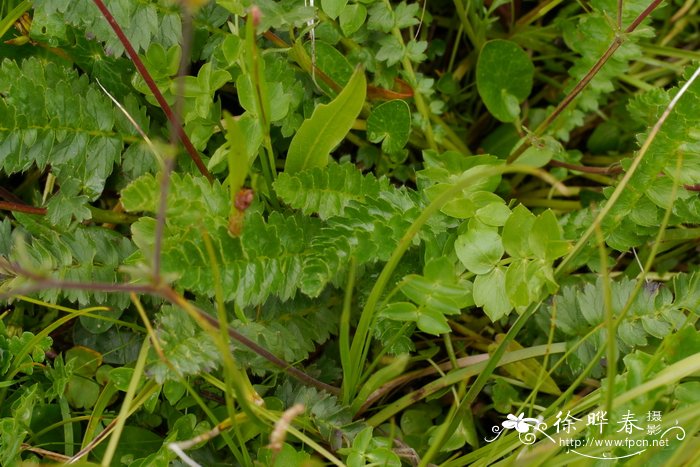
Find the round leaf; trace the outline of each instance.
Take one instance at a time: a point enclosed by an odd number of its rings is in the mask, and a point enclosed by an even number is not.
[[[365,6],[361,4],[349,4],[351,5],[346,5],[340,14],[339,19],[342,32],[347,37],[358,31],[364,22],[367,16],[367,10]]]
[[[507,122],[514,122],[519,114],[519,104],[527,98],[531,91],[533,83],[534,67],[528,55],[516,44],[510,41],[500,39],[487,42],[481,50],[477,64],[476,74],[477,88],[480,96],[491,114],[500,121]]]
[[[348,0],[321,0],[321,6],[324,12],[332,19],[336,19],[346,6]]]
[[[382,104],[374,109],[367,120],[367,136],[370,141],[376,143],[382,141],[382,150],[388,154],[394,154],[400,152],[408,141],[411,123],[411,116],[408,104],[401,100],[393,100]]]
[[[491,271],[501,258],[504,252],[503,245],[499,234],[491,230],[479,229],[470,229],[467,233],[459,236],[455,242],[455,248],[457,256],[465,267],[470,271],[476,274],[485,274]]]

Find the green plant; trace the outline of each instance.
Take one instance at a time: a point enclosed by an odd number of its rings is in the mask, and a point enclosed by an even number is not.
[[[695,254],[700,234],[698,128],[697,35],[683,27],[697,20],[700,6],[690,3],[594,0],[588,4],[496,2],[412,2],[324,0],[314,7],[297,1],[38,0],[3,3],[0,15],[0,177],[0,312],[0,465],[46,461],[110,465],[351,465],[489,465],[510,456],[559,465],[583,459],[638,455],[639,463],[690,463],[696,438],[700,291]],[[659,445],[634,453],[634,442],[658,435],[612,424],[633,414],[654,414],[654,430],[684,433],[667,449]]]

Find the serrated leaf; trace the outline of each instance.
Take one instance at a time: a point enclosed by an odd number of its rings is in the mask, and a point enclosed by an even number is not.
[[[124,145],[122,140],[125,136],[115,129],[116,120],[114,107],[107,97],[83,76],[79,77],[74,70],[51,62],[45,63],[35,58],[30,58],[21,62],[21,68],[14,62],[5,59],[0,66],[0,140],[4,141],[0,146],[0,170],[8,174],[25,171],[34,166],[42,170],[50,163],[52,172],[56,177],[59,186],[71,186],[71,195],[85,195],[90,202],[102,193],[107,178],[112,172],[114,163],[119,161]],[[54,209],[52,218],[65,226],[67,217]],[[78,217],[87,215],[82,207],[78,213]]]
[[[273,212],[265,219],[259,212],[247,211],[241,236],[234,238],[227,233],[229,207],[227,191],[217,182],[211,184],[201,177],[173,174],[169,191],[166,227],[163,238],[161,262],[163,275],[174,279],[179,286],[196,293],[214,296],[211,261],[203,237],[205,231],[214,245],[226,300],[234,300],[242,307],[261,304],[273,295],[287,301],[299,291],[310,297],[318,297],[329,283],[338,283],[349,265],[349,258],[354,256],[359,264],[387,260],[403,235],[421,211],[418,197],[402,189],[393,188],[385,181],[378,185],[386,187],[376,198],[367,196],[328,209],[331,214],[342,208],[343,216],[332,216],[324,221],[319,218]],[[127,210],[155,212],[160,183],[149,174],[133,182],[122,193],[122,203]],[[145,216],[131,226],[134,240],[141,249],[140,258],[134,258],[134,264],[151,259],[155,219]],[[300,172],[288,180],[300,180],[302,191],[306,189],[305,182],[316,183],[316,177],[305,178]],[[325,205],[308,203],[308,209],[326,209]],[[438,222],[425,227],[441,229],[447,228]],[[367,183],[369,188],[378,184],[369,177]],[[326,170],[336,169],[317,168],[317,175]],[[308,201],[301,197],[299,202],[302,207]],[[340,168],[341,174],[348,168]]]
[[[513,42],[497,39],[488,42],[482,47],[477,64],[476,73],[477,89],[489,112],[502,122],[510,122],[515,121],[519,114],[519,103],[525,100],[529,95],[532,88],[534,73],[534,67],[529,57],[518,45]]]
[[[366,82],[363,70],[358,67],[344,89],[328,104],[318,106],[310,118],[304,121],[291,142],[285,163],[285,172],[292,174],[309,168],[326,166],[332,149],[340,143],[351,128],[364,103],[366,90]]]
[[[153,351],[148,371],[160,385],[168,380],[178,380],[185,376],[211,370],[219,365],[220,356],[218,349],[207,332],[201,329],[185,311],[171,306],[165,306],[161,311],[158,320],[158,336],[163,350],[168,359],[167,363],[162,361]]]
[[[285,202],[307,214],[315,213],[324,219],[344,214],[346,207],[355,202],[364,203],[367,198],[378,198],[381,191],[389,188],[388,181],[384,178],[379,180],[371,174],[364,175],[352,164],[338,164],[331,162],[326,168],[314,168],[291,175],[287,173],[281,173],[273,185],[278,196]]]
[[[127,0],[114,0],[109,3],[110,10],[136,50],[143,50],[152,43],[162,43],[166,48],[181,42],[181,22],[177,11],[152,3],[138,3]],[[106,54],[118,56],[124,53],[123,46],[107,22],[92,2],[68,0],[37,0],[33,5],[34,9],[39,12],[39,18],[60,18],[64,22],[85,30],[89,30],[93,37],[105,44]],[[41,23],[36,23],[32,29],[39,31],[45,26]]]

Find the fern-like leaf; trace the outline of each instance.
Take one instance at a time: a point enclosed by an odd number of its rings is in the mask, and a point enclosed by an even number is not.
[[[700,198],[684,188],[683,184],[695,184],[700,178],[700,138],[695,130],[700,124],[700,83],[696,81],[689,87],[663,125],[645,154],[644,158],[603,224],[604,230],[608,234],[607,243],[614,248],[623,251],[647,241],[656,235],[659,223],[667,209],[672,206],[669,226],[700,223]],[[644,123],[650,126],[654,124],[669,103],[673,92],[654,90],[633,101],[630,105],[631,112],[644,117]],[[671,197],[676,183],[676,199]],[[609,196],[613,190],[609,188],[603,192]],[[647,137],[644,133],[640,138],[641,143]],[[622,164],[629,167],[629,160]]]
[[[80,76],[71,68],[30,58],[22,62],[21,66],[6,59],[0,66],[0,158],[0,171],[9,174],[19,173],[34,167],[44,170],[49,165],[60,187],[60,199],[48,204],[49,216],[53,223],[66,225],[75,213],[79,221],[89,217],[85,204],[97,198],[102,193],[107,178],[112,172],[115,163],[120,161],[125,140],[131,139],[134,131],[100,89],[89,83],[85,76]],[[69,210],[59,208],[68,200],[75,205]],[[130,109],[138,111],[138,106],[130,100]]]
[[[627,354],[650,343],[650,339],[661,339],[683,326],[686,320],[685,310],[697,310],[700,305],[700,281],[697,274],[679,276],[669,289],[658,283],[652,282],[645,284],[632,303],[628,313],[618,327],[617,336],[617,348],[621,354]],[[602,277],[594,284],[589,283],[582,286],[564,286],[552,302],[542,307],[536,319],[541,332],[549,332],[551,319],[555,319],[556,338],[563,338],[575,342],[595,328],[599,328],[594,334],[579,346],[575,352],[567,361],[570,369],[575,374],[584,368],[599,348],[604,345],[607,338],[606,331],[601,325],[605,322],[604,286]],[[636,281],[623,278],[610,284],[613,316],[618,317],[636,285]],[[599,377],[603,372],[603,365],[598,365],[593,373]]]
[[[0,257],[19,264],[24,268],[58,280],[113,283],[120,282],[123,278],[118,269],[122,263],[134,250],[133,244],[117,232],[99,227],[78,225],[71,229],[61,230],[49,225],[44,217],[39,216],[16,213],[14,215],[19,225],[13,229],[9,220],[5,219],[0,225],[0,230],[3,240],[0,244]],[[129,304],[129,296],[122,294],[108,294],[103,292],[74,289],[45,289],[35,293],[40,299],[53,303],[65,299],[82,307],[98,304],[111,306],[115,310],[110,312],[112,317],[118,317]],[[27,278],[9,275],[3,279],[0,275],[0,290],[5,291],[20,287],[27,282]],[[102,322],[100,332],[108,330],[111,324]]]
[[[569,48],[579,55],[569,70],[572,79],[566,89],[567,92],[572,90],[576,82],[582,79],[601,56],[605,53],[617,34],[616,27],[614,23],[617,10],[617,3],[610,0],[596,0],[591,2],[592,12],[565,21],[561,25],[564,40]],[[642,51],[635,42],[640,38],[651,34],[649,30],[641,29],[630,35],[626,36],[626,40],[598,72],[588,85],[575,100],[557,119],[549,130],[562,140],[568,140],[570,132],[583,124],[586,113],[597,111],[607,100],[611,92],[615,89],[617,77],[624,75],[632,62],[642,57]],[[635,0],[623,2],[623,25],[629,25],[649,4],[644,0]]]
[[[379,192],[379,197],[348,201],[341,214],[323,221],[317,217],[272,213],[266,220],[252,209],[247,212],[241,237],[232,237],[228,231],[228,194],[219,183],[209,184],[192,176],[175,174],[172,179],[168,200],[167,223],[162,249],[163,273],[176,275],[178,287],[211,297],[214,289],[211,261],[203,239],[204,231],[213,243],[226,300],[234,300],[242,307],[264,303],[271,295],[287,301],[299,291],[310,297],[317,297],[328,284],[341,284],[352,256],[360,264],[387,260],[400,239],[421,211],[420,199],[416,193],[386,185],[387,190]],[[159,185],[153,175],[147,175],[131,183],[122,193],[122,203],[127,211],[155,211]],[[133,238],[141,250],[141,258],[149,258],[152,252],[155,225],[153,218],[143,218],[132,226]],[[315,189],[315,178],[302,179],[301,190]],[[436,230],[445,229],[437,220],[429,228]],[[310,213],[314,211],[309,203],[303,203]]]
[[[305,214],[317,213],[322,219],[342,215],[346,207],[353,202],[363,203],[367,197],[377,198],[381,191],[388,191],[389,184],[387,178],[378,179],[371,175],[364,175],[354,166],[348,163],[340,164],[330,163],[327,168],[316,168],[291,175],[287,173],[281,173],[274,185],[277,194],[291,206],[300,210]]]

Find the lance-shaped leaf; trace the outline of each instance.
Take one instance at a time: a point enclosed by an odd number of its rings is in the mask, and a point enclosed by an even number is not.
[[[366,91],[366,80],[362,68],[357,68],[347,85],[330,103],[318,106],[309,119],[305,120],[292,140],[290,145],[285,164],[285,173],[295,173],[305,169],[327,166],[328,157],[332,149],[340,143],[350,130],[355,119],[359,114],[365,99]]]

